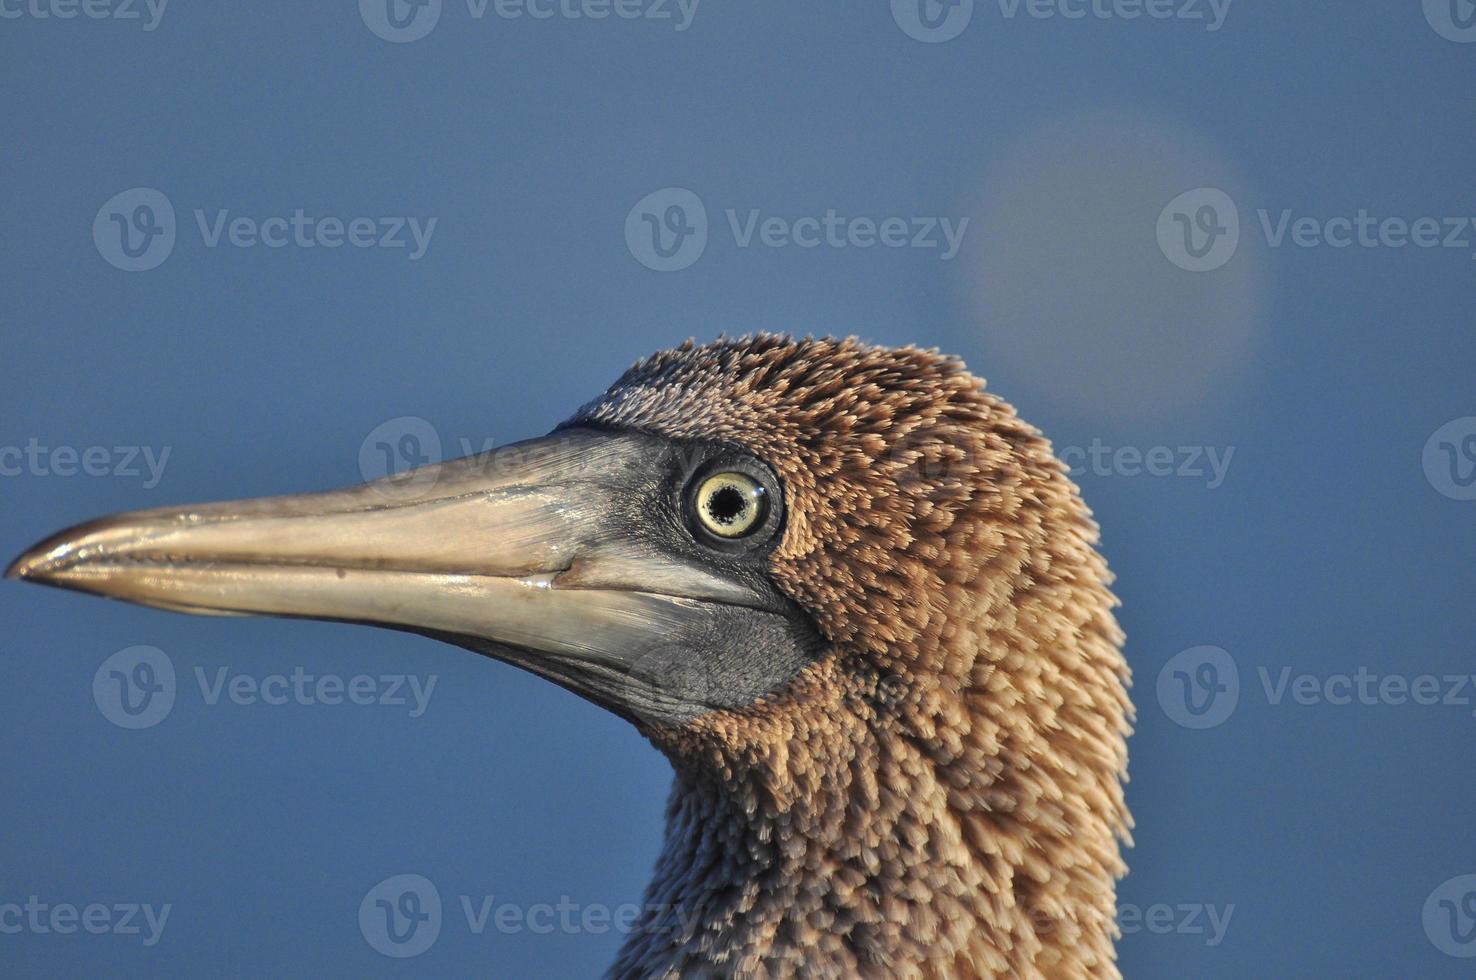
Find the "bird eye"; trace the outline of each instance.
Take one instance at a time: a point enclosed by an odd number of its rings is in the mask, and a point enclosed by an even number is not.
[[[764,486],[745,473],[734,471],[724,471],[708,476],[698,486],[693,503],[698,520],[706,530],[722,538],[733,539],[744,537],[763,525],[768,511],[768,501]]]

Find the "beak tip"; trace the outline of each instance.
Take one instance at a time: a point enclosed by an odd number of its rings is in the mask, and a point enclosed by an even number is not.
[[[14,559],[4,571],[4,580],[35,581],[44,580],[46,568],[49,564],[46,551],[38,546],[27,550]]]
[[[5,569],[4,576],[5,580],[24,580],[30,577],[34,569],[34,560],[29,552],[18,557]]]

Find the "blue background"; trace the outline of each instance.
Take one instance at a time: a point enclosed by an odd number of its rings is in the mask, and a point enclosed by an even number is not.
[[[434,31],[411,44],[381,41],[349,2],[171,5],[154,32],[132,21],[0,19],[0,332],[0,445],[171,447],[162,482],[24,470],[1,478],[0,550],[8,557],[59,526],[120,509],[335,486],[360,480],[360,444],[384,421],[414,415],[432,422],[448,452],[544,433],[641,355],[689,337],[770,328],[937,346],[958,354],[1062,447],[1234,447],[1225,481],[1107,469],[1079,475],[1117,574],[1139,712],[1129,795],[1137,824],[1122,904],[1235,906],[1222,943],[1184,930],[1126,935],[1119,952],[1128,977],[1469,976],[1471,961],[1443,955],[1421,927],[1425,898],[1446,879],[1476,871],[1476,719],[1466,706],[1272,704],[1256,672],[1446,674],[1476,670],[1470,631],[1476,503],[1442,495],[1421,465],[1426,440],[1447,421],[1476,414],[1473,249],[1272,247],[1257,215],[1474,216],[1473,47],[1437,35],[1416,3],[1234,3],[1225,22],[1009,17],[982,0],[959,38],[924,44],[902,32],[886,4],[702,3],[687,31],[661,21],[482,18],[449,0]],[[639,900],[658,846],[669,771],[663,759],[617,719],[519,671],[420,638],[334,624],[199,620],[4,582],[0,740],[0,901],[173,903],[162,941],[145,949],[137,936],[0,934],[0,973],[10,976],[595,976],[615,955],[619,934],[468,931],[457,899],[614,906]],[[232,214],[438,217],[429,250],[207,247],[195,226],[195,208]],[[738,247],[724,214],[970,217],[962,250]],[[436,674],[430,708],[205,704],[192,673]],[[400,872],[426,875],[447,903],[440,939],[414,960],[379,956],[357,929],[358,902],[376,882]],[[166,650],[181,677],[175,710],[155,728],[125,732],[93,704],[91,678],[107,655],[138,643]],[[104,261],[90,229],[105,200],[140,185],[167,194],[179,215],[176,247],[158,269],[128,274]],[[668,186],[692,190],[712,219],[707,249],[689,269],[651,272],[625,246],[625,219],[637,200]],[[1176,194],[1221,187],[1239,206],[1240,248],[1220,270],[1187,273],[1159,252],[1154,226]],[[1201,731],[1178,726],[1155,696],[1158,672],[1177,652],[1203,644],[1224,648],[1240,668],[1240,701],[1225,723]]]

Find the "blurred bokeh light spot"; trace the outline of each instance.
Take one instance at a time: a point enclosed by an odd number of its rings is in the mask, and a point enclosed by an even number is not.
[[[1158,226],[1166,206],[1189,190],[1208,187],[1223,189],[1252,230],[1257,199],[1247,183],[1196,134],[1127,112],[1115,110],[1053,122],[1008,145],[984,173],[972,233],[971,266],[960,266],[988,359],[984,373],[1010,378],[1011,388],[1032,387],[1061,411],[1090,414],[1104,424],[1163,419],[1210,400],[1241,376],[1254,346],[1267,288],[1263,255],[1246,233],[1230,260],[1210,271],[1190,271],[1171,261],[1159,245]]]

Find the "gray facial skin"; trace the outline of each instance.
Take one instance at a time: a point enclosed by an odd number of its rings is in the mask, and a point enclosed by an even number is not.
[[[79,525],[45,540],[21,556],[5,574],[12,577],[182,612],[222,615],[262,614],[364,623],[429,635],[513,664],[550,679],[641,726],[679,725],[709,710],[742,706],[781,686],[815,657],[822,644],[809,619],[775,587],[767,572],[766,557],[782,530],[782,487],[763,464],[721,446],[672,442],[645,434],[572,428],[541,438],[343,490],[126,513]],[[772,502],[769,518],[747,541],[720,541],[705,535],[690,515],[690,488],[701,475],[731,467],[762,477]]]

